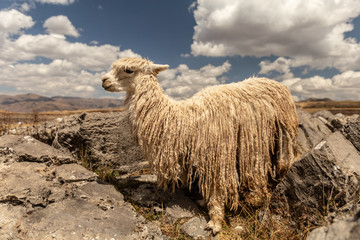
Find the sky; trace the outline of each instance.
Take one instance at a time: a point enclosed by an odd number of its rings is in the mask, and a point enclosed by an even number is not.
[[[112,62],[118,58],[136,56],[146,58],[158,64],[167,64],[171,67],[158,75],[158,79],[166,94],[177,99],[188,98],[203,88],[214,85],[240,81],[250,77],[265,77],[277,80],[288,87],[296,100],[304,100],[310,98],[330,98],[334,100],[360,100],[360,0],[274,0],[270,1],[258,0],[127,0],[0,0],[0,94],[14,95],[18,94],[33,93],[45,96],[64,96],[102,98],[122,98],[123,94],[106,92],[101,87],[101,76],[108,71]]]

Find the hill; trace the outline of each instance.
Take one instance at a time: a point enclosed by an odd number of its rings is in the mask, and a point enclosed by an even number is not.
[[[85,109],[96,109],[113,108],[117,108],[122,107],[123,101],[118,99],[106,99],[90,98],[68,97],[54,96],[56,97],[46,97],[34,94],[24,94],[15,96],[5,95],[0,95],[0,110],[12,112],[21,112],[25,113],[34,112],[66,111],[71,111]]]
[[[353,101],[349,100],[341,101],[334,101],[330,99],[326,98],[320,99],[311,98],[304,101],[302,101],[296,102],[297,109],[298,108],[308,112],[313,113],[318,111],[325,110],[329,111],[334,114],[341,113],[345,115],[347,115],[360,114],[360,101]]]

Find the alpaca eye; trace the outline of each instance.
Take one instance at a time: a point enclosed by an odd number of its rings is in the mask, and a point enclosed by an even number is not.
[[[133,73],[134,71],[127,69],[124,71],[129,74]]]

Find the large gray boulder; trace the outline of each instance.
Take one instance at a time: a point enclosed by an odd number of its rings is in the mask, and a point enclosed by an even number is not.
[[[273,194],[270,205],[273,212],[279,215],[288,214],[288,216],[293,222],[297,226],[303,222],[309,222],[313,225],[320,225],[327,221],[330,222],[338,216],[354,214],[358,208],[359,196],[360,156],[359,152],[350,141],[341,134],[342,127],[337,129],[329,122],[325,118],[321,120],[325,125],[320,127],[322,134],[313,135],[316,141],[313,141],[314,146],[303,154],[293,165],[285,177],[276,187]],[[315,133],[314,129],[310,124],[303,124],[304,132]],[[316,123],[317,127],[322,125],[314,119],[316,115],[309,118]],[[323,126],[328,126],[332,131],[324,130]],[[351,135],[357,135],[352,130]]]
[[[78,162],[86,166],[91,169],[95,170],[99,168],[107,168],[120,171],[132,170],[123,166],[133,166],[144,161],[140,150],[133,138],[127,112],[120,112],[102,113],[96,112],[94,113],[85,113],[71,116],[42,125],[31,133],[33,137],[41,141],[51,145],[60,150],[70,152],[76,158]]]

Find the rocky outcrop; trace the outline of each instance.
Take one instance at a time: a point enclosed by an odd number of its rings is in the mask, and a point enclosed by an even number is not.
[[[356,209],[359,198],[359,182],[357,177],[360,176],[360,156],[356,149],[338,132],[334,132],[315,146],[312,150],[302,155],[299,160],[295,162],[281,183],[277,185],[272,197],[271,205],[275,212],[281,214],[284,209],[292,215],[295,220],[299,217],[316,225],[319,224],[319,216],[335,216],[341,212],[346,213]]]
[[[0,233],[1,239],[126,239],[163,239],[160,228],[138,215],[132,206],[124,200],[124,196],[111,185],[99,180],[96,174],[75,163],[72,156],[61,152],[29,136],[5,136],[0,137]]]
[[[0,235],[7,239],[161,239],[167,238],[212,239],[210,232],[204,229],[208,217],[203,208],[195,203],[199,199],[195,192],[190,193],[184,189],[178,189],[173,193],[156,188],[156,177],[150,173],[148,167],[131,135],[127,112],[118,113],[87,113],[66,117],[25,132],[32,136],[18,136],[8,135],[0,137]],[[303,223],[318,226],[335,222],[338,217],[356,213],[359,200],[360,155],[358,146],[360,137],[360,118],[337,115],[324,111],[313,114],[299,111],[300,126],[298,139],[300,156],[285,177],[275,188],[269,206],[275,220],[287,214],[294,228]],[[111,175],[109,181],[116,186],[117,191],[113,186],[99,180],[99,176],[81,166],[98,171],[109,168]],[[330,239],[328,234],[338,226],[328,225],[316,231],[321,235],[309,234],[322,237],[313,239]],[[349,236],[357,235],[358,220],[345,220],[349,224]],[[16,134],[21,134],[23,130],[17,130]],[[244,228],[236,225],[240,229]]]
[[[73,155],[78,162],[94,170],[105,167],[111,169],[121,172],[131,170],[139,163],[144,161],[140,149],[133,139],[130,128],[127,112],[115,112],[111,113],[85,113],[71,116],[48,123],[30,131],[31,136],[56,148],[63,151],[68,152]],[[127,168],[124,166],[131,166]]]

